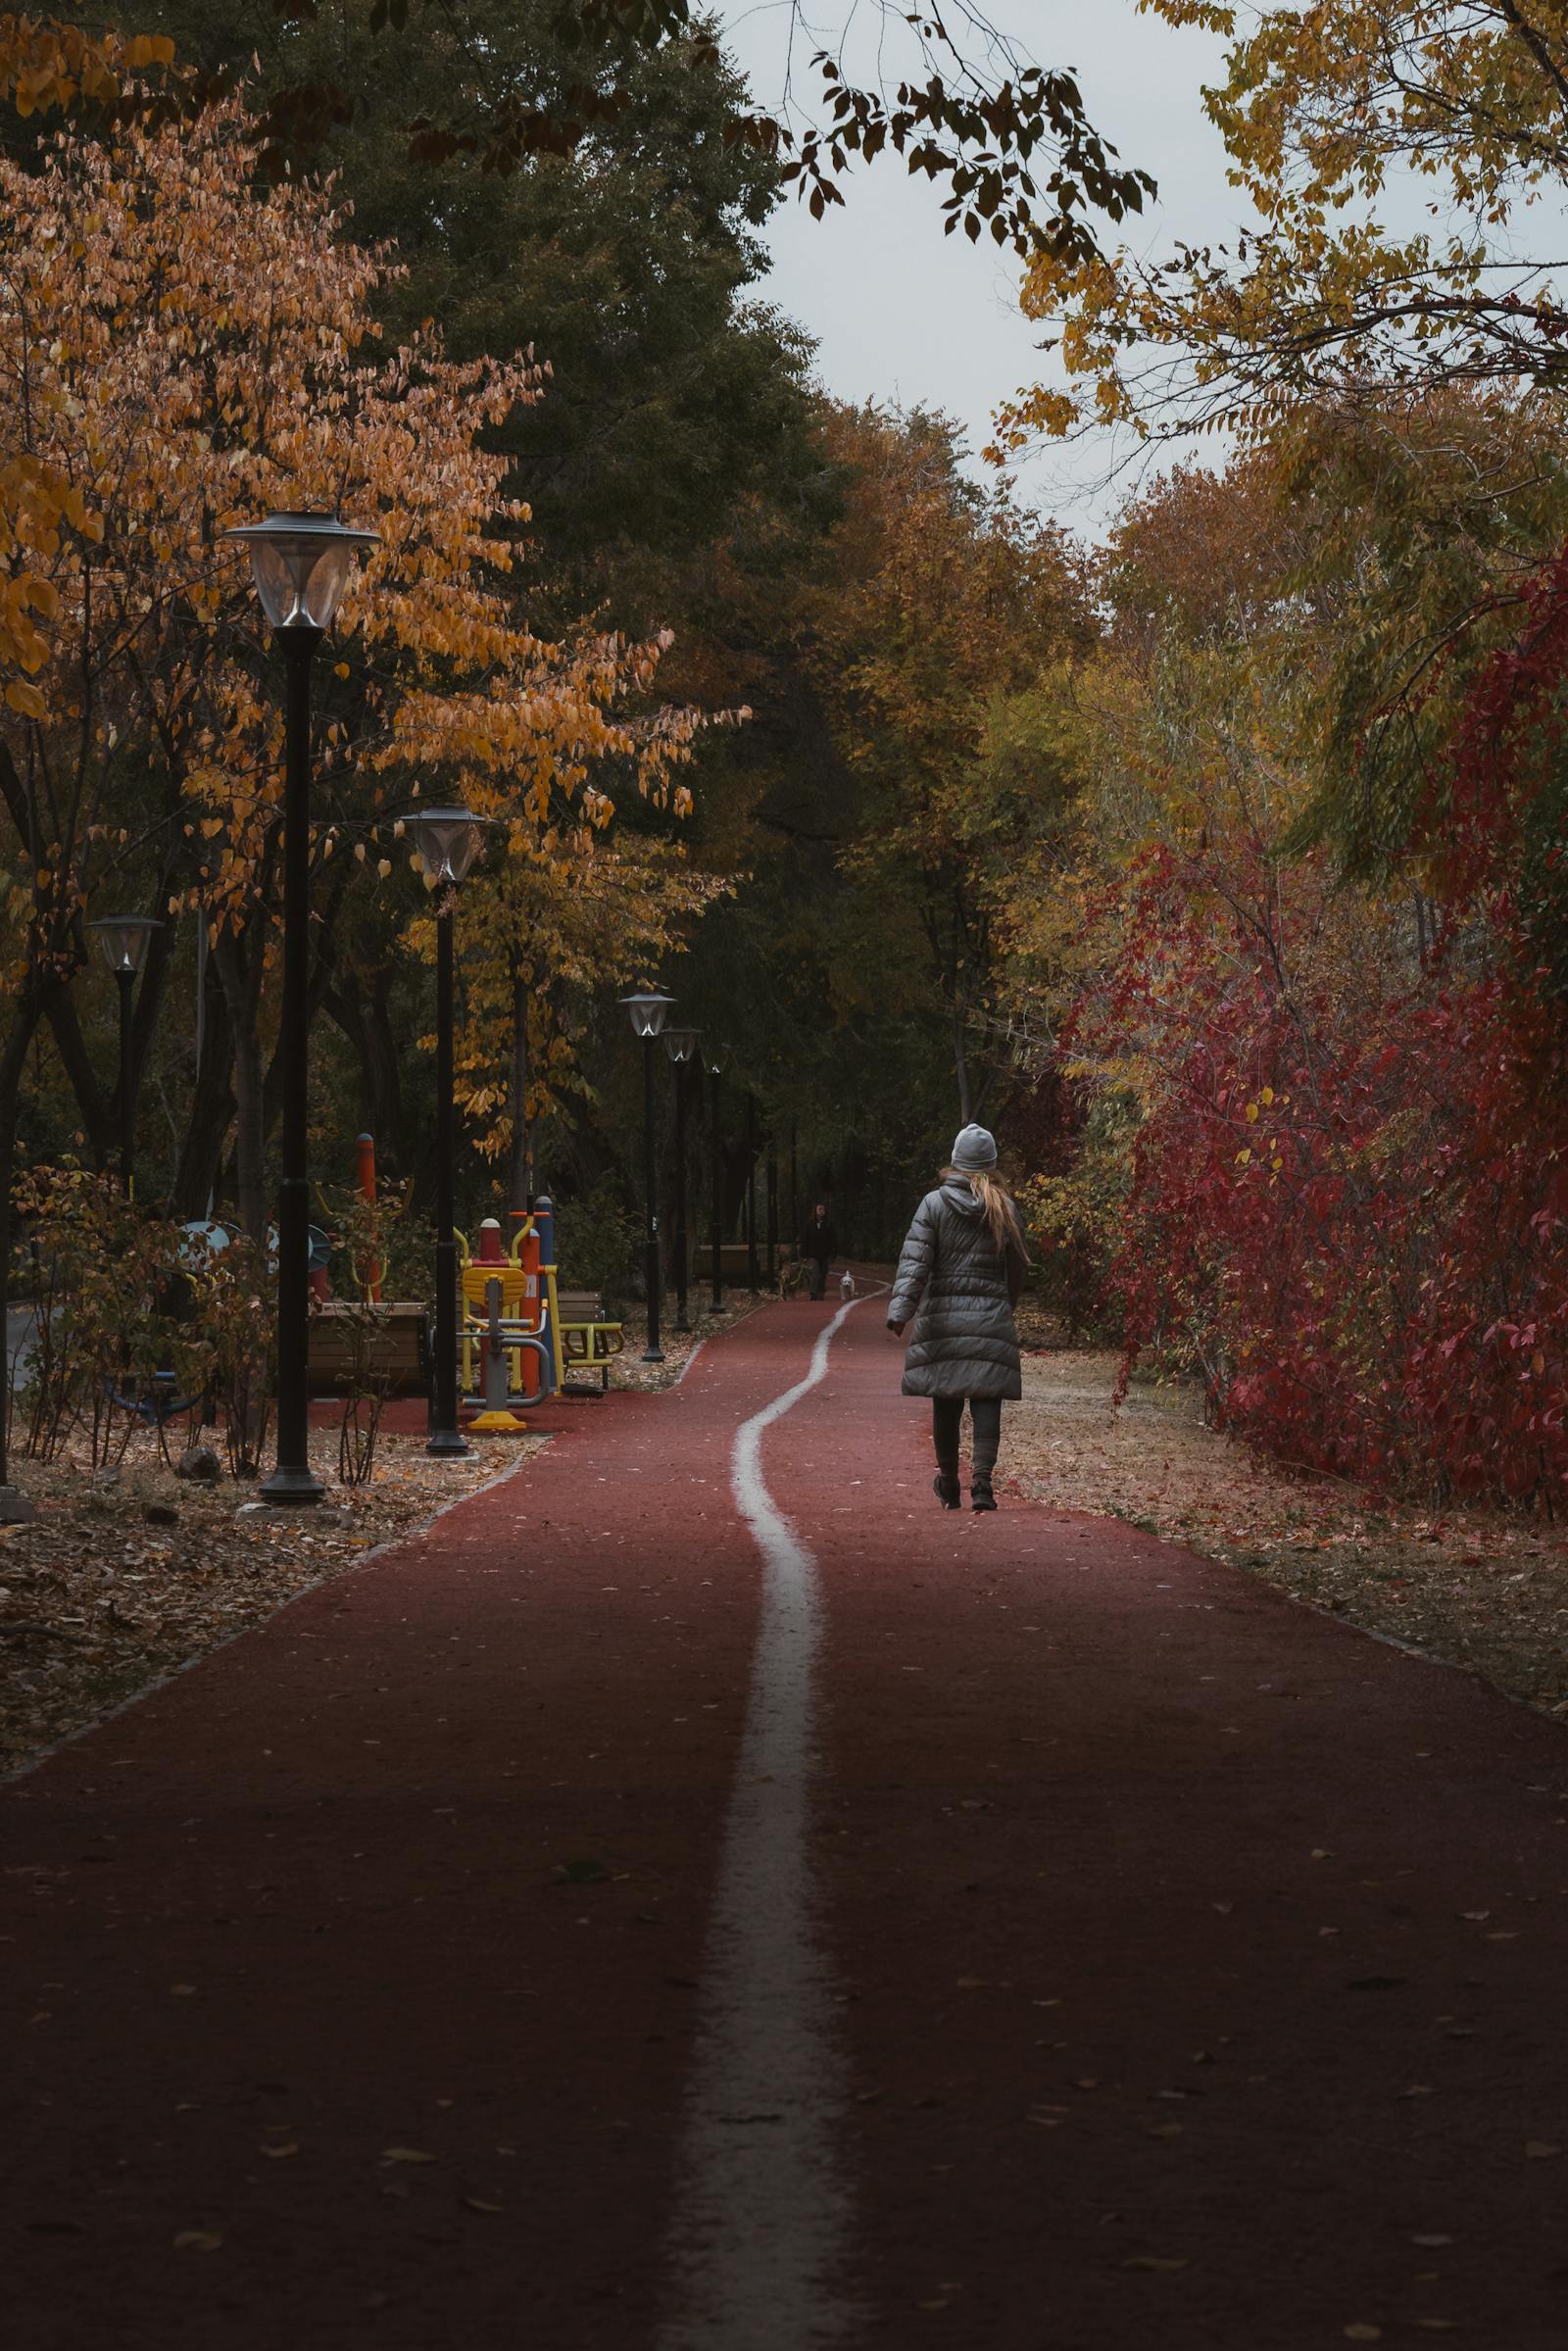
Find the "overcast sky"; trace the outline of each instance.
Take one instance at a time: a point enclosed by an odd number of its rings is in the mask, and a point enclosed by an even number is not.
[[[817,338],[820,379],[835,396],[934,406],[961,420],[978,450],[998,403],[1042,374],[1033,326],[1017,308],[1018,264],[990,244],[944,236],[939,193],[907,175],[900,159],[887,155],[846,183],[847,204],[817,222],[793,199],[778,210],[768,233],[774,269],[764,292]],[[1211,35],[1172,29],[1138,13],[1135,0],[992,0],[993,18],[1044,66],[1076,68],[1091,119],[1129,164],[1143,165],[1160,183],[1160,203],[1126,230],[1130,242],[1163,248],[1176,236],[1195,242],[1229,240],[1241,202],[1225,181],[1223,148],[1201,110],[1200,85],[1218,78],[1223,46]],[[1052,450],[1022,468],[1019,487],[1030,500],[1086,534],[1102,528],[1120,493],[1104,486],[1105,449]],[[721,0],[729,47],[751,77],[760,105],[774,108],[784,83],[787,0]],[[819,26],[830,29],[848,15],[850,0],[807,0]],[[810,95],[809,67],[797,55],[798,82]]]

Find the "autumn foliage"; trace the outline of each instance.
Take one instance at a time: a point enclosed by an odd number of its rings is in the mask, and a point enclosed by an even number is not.
[[[1568,1070],[1564,1061],[1558,852],[1539,842],[1544,812],[1555,813],[1568,577],[1554,561],[1522,597],[1523,623],[1479,662],[1458,697],[1409,853],[1431,897],[1349,887],[1325,846],[1287,855],[1247,795],[1209,792],[1184,822],[1168,797],[1159,831],[1087,897],[1089,958],[1076,979],[1062,1043],[1083,1083],[1138,1102],[1104,1262],[1105,1298],[1132,1348],[1170,1348],[1200,1368],[1217,1419],[1288,1459],[1374,1484],[1561,1510],[1568,1502]]]
[[[72,1036],[65,983],[84,958],[83,921],[137,841],[153,845],[158,917],[192,911],[207,929],[233,1045],[238,1191],[246,1224],[264,1224],[269,1018],[277,965],[282,746],[280,703],[244,561],[222,543],[224,530],[278,506],[336,509],[379,530],[381,542],[350,592],[320,682],[314,867],[319,990],[346,985],[344,938],[362,902],[383,898],[384,952],[420,952],[420,915],[409,898],[399,813],[433,787],[495,818],[507,858],[545,877],[549,902],[599,855],[603,961],[630,952],[615,910],[615,854],[595,852],[615,805],[609,784],[684,806],[683,764],[698,719],[651,699],[663,639],[636,643],[589,623],[552,640],[534,632],[515,585],[529,562],[528,514],[489,438],[543,380],[529,358],[450,362],[434,329],[383,350],[370,298],[396,262],[353,245],[327,189],[284,183],[259,190],[254,125],[236,99],[177,127],[127,122],[98,140],[64,135],[35,171],[0,166],[7,297],[0,316],[13,560],[1,659],[0,791],[12,832],[3,947],[12,981],[7,1050],[15,1057],[43,1016]]]
[[[1245,11],[1203,0],[1148,0],[1152,14],[1224,37],[1228,52],[1202,102],[1252,218],[1227,241],[1033,261],[1022,304],[1051,327],[1056,371],[1002,415],[1003,446],[1110,421],[1132,440],[1181,442],[1225,426],[1241,454],[1208,471],[1187,466],[1130,503],[1103,564],[1107,638],[1079,698],[1094,814],[1051,926],[1021,911],[1027,994],[1051,1007],[1082,1105],[1076,1161],[1042,1191],[1044,1239],[1093,1234],[1106,1317],[1200,1367],[1215,1415],[1289,1458],[1377,1483],[1558,1510],[1568,1501],[1565,987],[1568,976],[1561,693],[1568,586],[1559,415],[1565,310],[1547,221],[1568,178],[1558,125],[1568,57],[1561,11],[1409,0],[1315,0]]]

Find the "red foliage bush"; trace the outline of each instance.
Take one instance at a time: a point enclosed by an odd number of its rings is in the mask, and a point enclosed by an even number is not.
[[[1217,1417],[1280,1455],[1375,1484],[1552,1510],[1568,1505],[1568,1103],[1554,831],[1544,846],[1541,808],[1557,792],[1557,700],[1568,632],[1568,577],[1559,565],[1539,586],[1519,640],[1482,666],[1454,737],[1443,804],[1426,810],[1431,857],[1440,839],[1447,896],[1435,942],[1351,975],[1322,951],[1332,881],[1320,859],[1273,866],[1254,844],[1234,853],[1224,892],[1162,851],[1146,857],[1121,894],[1121,944],[1109,985],[1078,1007],[1076,1040],[1099,1054],[1137,1048],[1160,1075],[1139,1138],[1112,1282],[1130,1349],[1179,1336],[1195,1350]]]

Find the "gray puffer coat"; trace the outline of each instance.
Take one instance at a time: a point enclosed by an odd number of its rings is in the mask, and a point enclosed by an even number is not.
[[[902,1251],[887,1313],[888,1322],[903,1325],[918,1310],[906,1352],[903,1391],[907,1396],[1018,1398],[1021,1395],[1020,1355],[1012,1311],[1024,1265],[1018,1252],[998,1250],[980,1201],[964,1176],[950,1176],[920,1201]]]

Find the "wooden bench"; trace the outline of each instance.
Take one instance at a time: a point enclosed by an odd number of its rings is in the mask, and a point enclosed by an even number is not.
[[[314,1392],[341,1391],[352,1374],[355,1343],[353,1320],[368,1314],[375,1319],[367,1353],[371,1378],[386,1382],[389,1395],[428,1394],[430,1366],[428,1311],[423,1301],[402,1300],[368,1306],[329,1300],[312,1310],[309,1328],[309,1385]]]
[[[602,1394],[609,1390],[609,1362],[624,1349],[623,1324],[605,1318],[603,1296],[593,1292],[558,1289],[556,1299],[559,1315],[559,1333],[564,1370],[576,1368],[597,1369],[601,1375],[599,1391],[563,1384],[563,1395]]]

